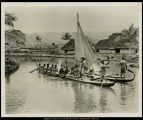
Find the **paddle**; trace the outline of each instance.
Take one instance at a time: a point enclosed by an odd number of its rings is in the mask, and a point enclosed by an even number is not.
[[[101,88],[103,84],[103,80],[101,86]]]
[[[134,72],[127,68],[128,71],[134,74]]]
[[[37,70],[39,67],[29,72],[30,73],[31,73]]]
[[[98,74],[94,73],[94,75],[100,76],[102,75]]]

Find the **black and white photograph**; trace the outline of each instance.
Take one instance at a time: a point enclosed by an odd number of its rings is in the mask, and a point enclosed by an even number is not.
[[[75,2],[68,3],[64,2],[62,3],[42,2],[44,3],[24,2],[19,3],[17,2],[10,3],[4,2],[2,3],[1,20],[1,32],[2,36],[1,41],[1,78],[2,76],[1,83],[1,104],[2,116],[11,117],[24,117],[31,116],[44,117],[59,116],[64,117],[68,116],[75,117],[140,117],[142,116],[142,58],[142,3],[138,2],[131,3],[133,2],[124,3],[120,2],[100,3],[73,3]]]

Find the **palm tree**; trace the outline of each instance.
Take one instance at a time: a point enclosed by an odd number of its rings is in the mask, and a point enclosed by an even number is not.
[[[62,34],[62,38],[60,39],[66,40],[70,40],[72,36],[69,32],[64,33]]]
[[[5,24],[11,27],[15,27],[14,26],[13,22],[17,20],[17,18],[13,15],[9,13],[5,13]]]
[[[131,54],[131,51],[133,43],[136,43],[137,42],[137,38],[139,31],[139,29],[134,27],[134,26],[132,23],[129,27],[129,29],[126,29],[122,30],[122,37],[121,38],[125,40],[129,40],[130,45],[129,48],[129,54]]]
[[[17,47],[19,45],[24,45],[25,47],[25,43],[26,39],[24,32],[23,34],[20,30],[11,29],[13,30],[7,30],[5,31],[5,35],[8,41],[11,42],[15,42]]]
[[[9,43],[10,42],[15,42],[16,44],[16,46],[21,44],[25,45],[26,38],[24,33],[19,30],[11,29],[7,30],[5,30],[5,36]],[[9,13],[6,13],[5,16],[5,24],[11,27],[15,27],[14,26],[13,22],[17,20],[17,18],[13,15]]]

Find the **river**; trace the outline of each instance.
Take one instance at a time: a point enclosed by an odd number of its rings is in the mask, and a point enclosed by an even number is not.
[[[136,77],[134,81],[125,84],[117,83],[110,88],[102,88],[97,86],[76,82],[61,79],[45,75],[40,74],[36,71],[32,73],[28,73],[37,67],[37,62],[34,61],[26,57],[13,57],[20,65],[19,69],[15,72],[6,78],[5,87],[6,91],[5,96],[6,94],[6,114],[30,114],[53,113],[129,113],[138,112],[138,87],[139,79],[138,74],[139,70],[137,68],[132,70],[136,73]],[[55,58],[49,58],[43,57],[45,58],[38,58],[42,65],[44,63],[58,64],[59,67],[61,63],[66,64],[70,66],[73,65],[73,59]],[[112,72],[117,72],[117,67],[110,67]]]

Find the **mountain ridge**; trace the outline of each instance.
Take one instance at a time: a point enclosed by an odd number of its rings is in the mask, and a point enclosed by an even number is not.
[[[58,44],[65,44],[67,41],[61,39],[62,35],[60,35],[66,32],[42,32],[40,33],[26,33],[26,46],[36,46],[37,42],[36,41],[36,36],[41,36],[39,37],[43,39],[41,41],[46,44],[49,45],[53,43]],[[91,31],[93,32],[89,31],[85,31],[87,32],[84,32],[86,36],[88,36],[93,42],[95,44],[100,40],[106,38],[108,38],[109,34],[110,36],[111,31],[109,32],[101,32]],[[76,38],[75,37],[76,32],[69,32],[72,34],[72,38]]]

